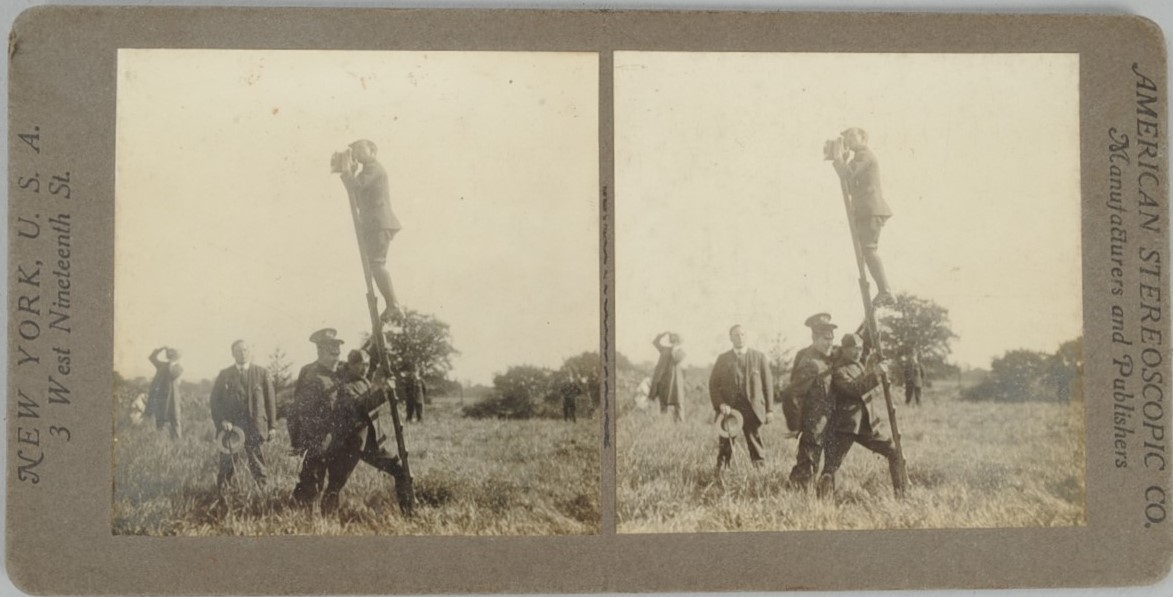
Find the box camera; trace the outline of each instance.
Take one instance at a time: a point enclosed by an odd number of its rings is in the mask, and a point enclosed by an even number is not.
[[[829,161],[833,160],[842,155],[844,151],[844,141],[842,136],[833,139],[825,141],[823,149],[823,159]]]
[[[347,149],[342,151],[336,152],[331,156],[331,173],[342,173],[348,170],[352,161],[351,158],[351,149]]]

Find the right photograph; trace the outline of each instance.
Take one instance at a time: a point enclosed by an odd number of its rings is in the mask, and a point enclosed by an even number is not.
[[[619,533],[1082,526],[1087,524],[1083,387],[1079,55],[1073,54],[720,53],[615,52],[614,60],[617,449],[617,521]]]

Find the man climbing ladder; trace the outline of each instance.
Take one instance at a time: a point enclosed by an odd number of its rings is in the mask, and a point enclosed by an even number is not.
[[[332,171],[340,174],[348,195],[355,232],[367,288],[367,300],[372,329],[373,352],[372,356],[377,376],[384,380],[394,380],[383,328],[384,323],[403,321],[404,314],[395,296],[390,275],[386,267],[386,255],[390,241],[402,227],[390,209],[389,188],[386,170],[375,159],[377,148],[373,142],[363,139],[350,144],[349,151],[337,153],[332,157]],[[413,483],[394,389],[388,389],[386,398],[389,403],[398,455],[402,471],[396,479],[396,492],[401,511],[409,516],[413,513],[414,499]],[[380,317],[374,289],[376,283],[387,305]]]
[[[867,144],[867,136],[863,129],[851,128],[843,132],[840,139],[829,141],[824,147],[824,157],[830,160],[840,178],[841,189],[850,229],[859,273],[859,285],[865,311],[865,329],[876,361],[883,361],[882,345],[874,308],[894,303],[877,251],[880,230],[891,213],[880,192],[878,165]],[[908,478],[894,404],[891,397],[890,381],[885,371],[879,375],[887,410],[894,448],[890,469],[894,491],[897,497],[903,497],[908,486]],[[880,289],[874,302],[871,297],[867,274],[869,268]],[[849,163],[847,156],[849,152],[854,154]]]

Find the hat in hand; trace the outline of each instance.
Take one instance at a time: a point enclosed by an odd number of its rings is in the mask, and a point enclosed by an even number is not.
[[[233,454],[238,452],[243,448],[245,441],[245,436],[243,430],[236,426],[226,431],[222,429],[215,436],[215,444],[220,453],[225,454]]]
[[[743,418],[741,414],[738,410],[732,409],[726,414],[717,413],[716,424],[719,436],[723,438],[735,438],[740,435],[743,427]]]

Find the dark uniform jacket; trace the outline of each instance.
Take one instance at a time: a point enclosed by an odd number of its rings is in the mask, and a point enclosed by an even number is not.
[[[741,412],[746,422],[765,423],[766,414],[773,410],[773,381],[765,355],[758,351],[747,348],[741,363],[733,350],[719,355],[710,376],[709,389],[712,406],[716,412],[723,403]]]
[[[375,387],[364,377],[350,377],[338,387],[336,399],[334,403],[334,435],[339,445],[365,452],[376,452],[388,438],[384,425],[390,417],[389,406],[383,390]]]
[[[879,377],[873,373],[866,373],[863,364],[858,361],[842,361],[832,375],[831,387],[835,401],[834,430],[838,432],[855,434],[867,436],[883,434],[887,424],[883,405],[876,404],[875,396],[881,390]]]
[[[237,366],[233,365],[222,370],[218,375],[214,383],[211,394],[211,412],[214,424],[218,430],[224,420],[244,430],[248,439],[265,438],[276,422],[276,410],[273,386],[267,369],[254,365],[250,365],[243,376]]]
[[[310,450],[316,453],[321,452],[328,443],[331,431],[334,403],[340,381],[336,371],[315,362],[304,366],[300,371],[296,382],[293,400],[287,421],[292,448],[299,451]]]
[[[830,416],[834,408],[834,401],[831,394],[831,364],[827,357],[809,345],[797,353],[794,367],[791,371],[790,382],[783,394],[783,410],[789,430],[796,431],[810,428],[808,421]]]
[[[856,219],[869,218],[875,216],[890,217],[892,213],[883,196],[880,182],[879,167],[875,156],[870,149],[865,148],[855,152],[851,160],[846,165],[846,177]]]
[[[365,230],[400,230],[402,226],[391,210],[388,175],[384,167],[376,161],[364,164],[360,173],[356,175],[352,187],[359,208],[361,224]]]

